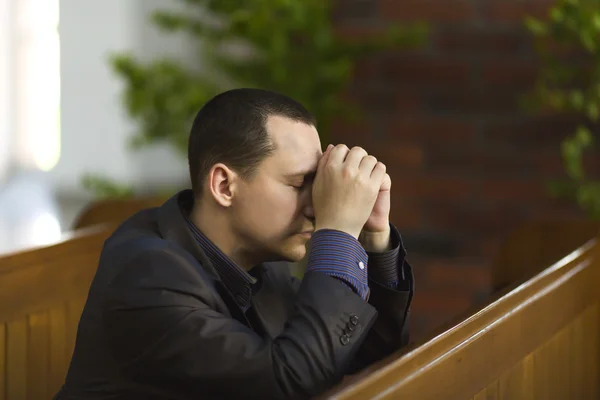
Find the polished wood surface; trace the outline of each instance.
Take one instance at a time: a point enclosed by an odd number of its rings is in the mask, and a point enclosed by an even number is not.
[[[321,398],[348,399],[388,398],[393,399],[581,399],[600,398],[598,383],[600,360],[599,328],[600,318],[600,278],[599,243],[592,241],[553,264],[548,255],[564,252],[564,247],[547,249],[544,245],[556,246],[558,239],[544,234],[543,225],[537,224],[528,235],[517,232],[511,257],[508,252],[503,261],[513,266],[520,263],[522,254],[533,263],[546,263],[546,269],[529,270],[533,277],[500,293],[485,305],[462,316],[428,340],[418,343],[350,378]],[[112,202],[93,205],[79,219],[78,226],[89,226],[53,245],[0,256],[0,400],[49,399],[63,382],[73,348],[79,319],[104,241],[121,221],[141,209],[161,205],[163,198],[116,204]],[[579,235],[582,229],[564,227],[562,231]],[[584,236],[596,229],[592,226]],[[553,226],[556,232],[561,231],[559,226]]]
[[[600,265],[598,258],[600,247],[594,240],[524,283],[504,294],[480,310],[470,313],[449,329],[421,345],[417,345],[370,368],[323,397],[335,399],[417,399],[422,400],[459,399],[598,399],[600,394],[598,388],[600,354],[598,342]]]
[[[96,269],[99,256],[104,242],[114,227],[110,226],[98,226],[66,237],[63,241],[50,246],[7,254],[0,257],[0,400],[51,399],[63,382],[74,346],[77,327],[91,281]]]

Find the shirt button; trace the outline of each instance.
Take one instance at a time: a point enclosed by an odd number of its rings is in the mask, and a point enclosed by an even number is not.
[[[355,327],[358,324],[359,320],[357,316],[356,315],[352,315],[349,320],[350,324],[354,325]]]
[[[365,266],[363,262],[361,260],[358,264],[359,268],[362,270],[366,269],[365,268]]]

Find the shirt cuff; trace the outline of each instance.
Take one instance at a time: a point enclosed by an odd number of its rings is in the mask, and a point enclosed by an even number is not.
[[[405,272],[403,267],[404,263],[403,261],[406,254],[399,232],[394,226],[390,224],[391,244],[392,249],[388,251],[379,253],[373,252],[368,252],[369,266],[369,278],[382,285],[392,288],[397,288],[400,281],[406,280]]]
[[[368,276],[368,258],[367,254],[358,241],[350,235],[344,232],[328,229],[323,229],[318,231],[312,236],[310,253],[308,258],[306,272],[321,272],[344,282],[362,298],[367,301],[369,295]]]

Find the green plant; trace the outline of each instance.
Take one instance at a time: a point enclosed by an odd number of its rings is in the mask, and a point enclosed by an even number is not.
[[[600,218],[600,183],[587,173],[584,162],[584,157],[594,144],[594,129],[600,116],[600,0],[559,0],[550,10],[546,20],[530,18],[526,20],[527,27],[535,36],[538,53],[542,61],[542,67],[534,93],[534,98],[538,107],[545,111],[572,116],[582,121],[574,132],[563,141],[561,149],[564,167],[568,177],[567,181],[553,183],[551,187],[554,194],[561,196],[569,196],[575,200],[581,209],[585,210],[591,218]]]
[[[112,69],[127,83],[123,101],[129,115],[141,127],[130,144],[135,148],[166,141],[185,156],[191,120],[202,105],[219,92],[234,87],[257,87],[282,92],[302,102],[316,117],[325,143],[333,119],[359,116],[357,107],[340,96],[351,82],[354,67],[359,60],[383,50],[400,49],[418,45],[426,36],[426,26],[420,23],[409,26],[393,25],[381,33],[350,39],[337,35],[331,17],[333,6],[330,0],[182,0],[190,10],[184,14],[158,10],[152,15],[153,22],[164,32],[189,34],[198,44],[197,59],[203,66],[202,71],[191,69],[174,60],[161,59],[146,65],[127,54],[117,54],[111,58]],[[100,195],[127,195],[132,193],[122,188],[112,191],[109,179],[86,176],[85,186]]]

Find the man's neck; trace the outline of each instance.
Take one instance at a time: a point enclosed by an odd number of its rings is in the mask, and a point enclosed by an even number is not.
[[[222,211],[209,206],[200,204],[199,202],[195,202],[194,206],[190,213],[190,219],[199,230],[224,254],[233,261],[241,268],[248,271],[254,267],[257,263],[251,260],[250,254],[240,245],[240,240],[236,239],[236,235],[233,231],[231,226],[227,218]]]

